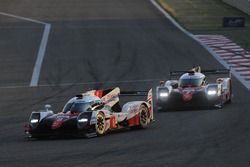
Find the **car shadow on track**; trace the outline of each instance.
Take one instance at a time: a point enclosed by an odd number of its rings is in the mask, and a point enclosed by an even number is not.
[[[26,142],[46,141],[48,141],[61,140],[59,141],[68,140],[90,140],[96,138],[108,138],[117,135],[125,133],[136,133],[145,131],[151,129],[153,125],[151,123],[147,128],[143,129],[138,127],[139,128],[131,128],[115,130],[111,131],[106,134],[102,136],[85,137],[73,136],[55,136],[45,137],[33,138],[25,137],[24,140]]]
[[[183,109],[185,108],[170,109],[156,109],[154,110],[158,113],[174,112],[188,112],[197,111],[195,112],[200,111],[208,111],[206,110],[216,111],[214,110],[222,111],[224,107],[223,108],[211,107],[196,107],[194,108],[187,108]]]

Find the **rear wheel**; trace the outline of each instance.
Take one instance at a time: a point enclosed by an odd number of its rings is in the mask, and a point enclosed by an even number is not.
[[[216,108],[221,109],[223,108],[224,104],[223,98],[224,98],[222,94],[220,97],[220,99],[219,103],[215,105]]]
[[[157,111],[158,109],[157,101],[156,88],[152,88],[152,102],[151,106],[152,106],[154,111]]]
[[[96,123],[95,125],[96,133],[99,137],[100,136],[104,135],[106,131],[106,124],[105,115],[102,113],[98,113],[96,117]]]
[[[230,81],[230,89],[229,98],[227,102],[225,103],[230,104],[232,103],[232,83]]]
[[[139,110],[139,119],[140,127],[142,128],[146,128],[148,123],[148,108],[144,105],[142,105]]]

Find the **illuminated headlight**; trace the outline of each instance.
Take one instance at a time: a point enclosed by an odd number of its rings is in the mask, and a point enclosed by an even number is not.
[[[31,118],[30,123],[34,123],[32,124],[37,123],[39,122],[39,119],[32,119]]]
[[[169,95],[169,93],[167,92],[160,92],[159,96],[162,97],[168,97]]]
[[[216,95],[217,93],[218,92],[214,89],[210,89],[212,90],[208,90],[207,93],[209,95]]]
[[[86,118],[82,118],[77,121],[80,123],[88,122],[88,119]]]

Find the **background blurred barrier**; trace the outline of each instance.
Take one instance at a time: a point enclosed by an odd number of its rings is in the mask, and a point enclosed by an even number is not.
[[[235,7],[241,10],[249,15],[250,15],[250,0],[223,0],[225,3],[230,4],[230,5]]]

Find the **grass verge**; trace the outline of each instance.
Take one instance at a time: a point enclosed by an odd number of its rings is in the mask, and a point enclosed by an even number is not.
[[[186,29],[194,34],[220,34],[224,35],[244,48],[250,51],[250,16],[235,8],[225,3],[220,0],[156,0],[160,5]],[[241,16],[245,17],[246,25],[244,28],[224,28],[222,25],[223,21],[223,17],[227,17],[229,16]]]

